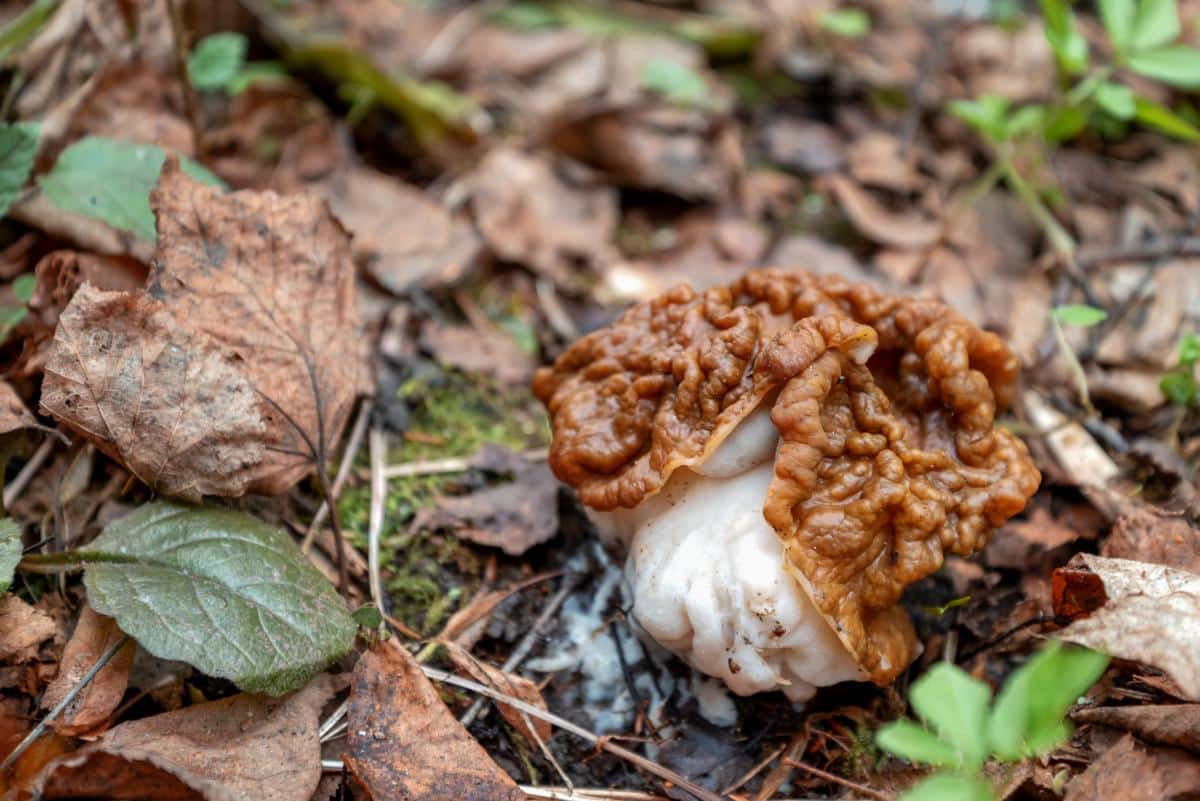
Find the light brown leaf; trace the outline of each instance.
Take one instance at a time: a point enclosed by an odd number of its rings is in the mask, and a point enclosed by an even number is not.
[[[224,195],[187,177],[173,160],[168,162],[151,197],[159,229],[154,271],[142,293],[105,292],[84,286],[61,315],[43,387],[42,410],[96,443],[157,492],[196,501],[204,495],[239,496],[247,492],[272,494],[284,491],[312,470],[315,456],[335,441],[350,411],[360,377],[354,278],[347,235],[322,202],[310,197],[246,191]]]
[[[130,639],[50,725],[63,736],[78,736],[93,732],[105,723],[124,697],[137,643]],[[61,657],[58,674],[47,688],[39,703],[43,710],[52,709],[77,684],[96,662],[123,634],[112,619],[98,614],[86,605]]]
[[[13,387],[6,381],[0,380],[0,435],[14,431],[35,426],[37,422]]]
[[[833,174],[825,179],[832,190],[838,202],[857,230],[866,237],[880,244],[910,249],[927,247],[935,242],[941,231],[941,225],[914,212],[892,212],[880,205],[871,195],[849,179],[841,175]]]
[[[1147,749],[1131,736],[1126,736],[1068,784],[1064,801],[1187,801],[1194,798],[1196,790],[1200,785],[1200,762],[1183,751],[1161,748]]]
[[[321,776],[318,728],[320,711],[334,691],[334,680],[324,673],[287,699],[270,699],[242,694],[122,724],[105,733],[99,741],[49,765],[38,781],[44,799],[94,798],[103,799],[205,799],[209,801],[308,801]]]
[[[419,333],[421,345],[444,367],[454,367],[465,371],[492,375],[502,382],[510,384],[527,384],[532,377],[536,365],[533,359],[504,331],[492,327],[484,333],[470,325],[450,325],[427,319],[422,325]]]
[[[548,709],[536,685],[528,679],[518,675],[507,673],[496,667],[481,661],[472,656],[469,651],[453,641],[442,641],[457,672],[472,678],[482,684],[543,709]],[[498,703],[498,709],[505,720],[532,744],[538,740],[547,743],[554,732],[550,722],[528,716],[508,704]]]
[[[1092,571],[1100,580],[1108,602],[1089,616],[1074,622],[1057,634],[1058,638],[1108,653],[1116,657],[1144,663],[1165,671],[1191,700],[1200,700],[1200,575],[1148,563],[1078,553],[1068,565],[1067,569]]]
[[[0,597],[0,661],[11,664],[26,662],[36,658],[40,645],[55,636],[58,629],[53,618],[9,592]]]
[[[1200,574],[1200,530],[1188,524],[1183,518],[1165,515],[1151,508],[1142,508],[1121,516],[1116,520],[1110,533],[1101,550],[1102,556],[1125,559],[1133,559],[1178,568]]]
[[[522,801],[525,797],[513,781],[455,719],[413,657],[401,647],[394,645],[364,653],[355,668],[349,709],[347,738],[350,750],[344,762],[355,779],[372,801]]]
[[[1200,754],[1200,704],[1173,704],[1169,705],[1139,705],[1119,707],[1080,708],[1072,713],[1072,718],[1079,723],[1097,723],[1129,732],[1148,742],[1184,748]]]

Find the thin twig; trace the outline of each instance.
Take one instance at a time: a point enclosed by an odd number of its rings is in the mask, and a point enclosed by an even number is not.
[[[3,508],[8,510],[39,470],[54,448],[54,439],[46,438],[32,456],[21,469],[15,478],[3,489]]]
[[[349,475],[362,443],[370,417],[372,405],[369,399],[365,399],[360,407],[345,448],[341,463],[331,488],[333,499],[336,502]],[[330,507],[328,501],[323,500],[306,532],[300,548],[307,554],[317,533],[329,513]]]
[[[182,86],[186,113],[193,133],[195,151],[197,160],[203,162],[205,150],[201,118],[194,88],[191,84],[188,72],[188,55],[190,44],[183,16],[182,0],[168,0],[170,22],[174,40],[175,67],[178,79]]]
[[[785,761],[792,766],[805,771],[827,781],[841,785],[880,801],[893,801],[892,796],[857,783],[794,759],[788,758]]]
[[[772,752],[739,778],[721,790],[720,794],[724,796],[730,794],[746,784],[779,757],[788,749],[788,745],[784,745]]]
[[[39,738],[51,722],[89,685],[99,672],[130,639],[126,634],[115,642],[102,654],[88,671],[29,733],[0,764],[0,772],[8,769],[31,744]]]
[[[1147,244],[1124,247],[1118,247],[1080,251],[1076,260],[1083,269],[1090,269],[1115,264],[1138,262],[1156,261],[1166,258],[1200,256],[1200,237],[1185,237],[1180,241],[1155,241]]]
[[[384,432],[379,427],[372,427],[369,434],[369,452],[371,468],[371,492],[368,529],[368,565],[369,587],[372,600],[381,611],[385,611],[380,569],[380,541],[384,520],[387,489],[384,467],[386,456],[386,438]]]
[[[467,471],[471,466],[470,457],[452,457],[443,459],[425,460],[385,466],[382,471],[382,475],[386,479],[404,478]],[[529,461],[537,461],[544,460],[548,455],[548,449],[538,449],[519,453],[520,456]]]
[[[521,711],[531,716],[548,722],[592,744],[599,749],[623,759],[663,780],[673,784],[703,801],[722,801],[720,796],[698,785],[689,779],[647,758],[614,743],[608,738],[599,736],[567,720],[519,699],[476,682],[453,675],[444,671],[422,665],[421,670],[430,679],[482,694]]]

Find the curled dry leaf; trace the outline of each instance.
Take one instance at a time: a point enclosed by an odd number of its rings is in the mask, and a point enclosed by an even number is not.
[[[67,250],[57,250],[46,254],[36,265],[35,272],[37,283],[28,306],[49,326],[54,326],[80,286],[87,284],[103,290],[135,291],[143,285],[147,276],[147,268],[143,263],[130,257],[106,255]]]
[[[485,685],[543,709],[547,709],[544,699],[534,683],[527,678],[509,673],[477,659],[466,649],[451,640],[442,642],[456,671]],[[554,732],[549,721],[533,718],[506,704],[498,703],[498,709],[505,720],[531,743],[538,741],[547,742]]]
[[[37,422],[13,387],[6,381],[0,380],[0,435],[35,426]]]
[[[1082,708],[1072,713],[1072,718],[1079,723],[1096,723],[1129,732],[1148,742],[1184,748],[1200,754],[1200,704],[1173,704],[1164,705]]]
[[[0,662],[10,664],[27,662],[37,657],[41,644],[55,636],[57,629],[54,619],[41,610],[30,605],[13,594],[9,593],[0,597]]]
[[[243,694],[125,723],[105,733],[97,742],[48,765],[36,784],[44,799],[205,799],[209,801],[252,799],[259,801],[308,801],[320,780],[320,746],[317,730],[320,712],[335,690],[334,680],[324,673],[287,699],[274,700]]]
[[[1089,768],[1070,782],[1066,789],[1065,801],[1111,801],[1116,798],[1125,801],[1188,801],[1195,798],[1195,792],[1200,783],[1200,762],[1185,752],[1176,749],[1146,748],[1131,736],[1126,736],[1092,763]]]
[[[1140,508],[1118,518],[1101,550],[1102,556],[1159,564],[1200,574],[1200,530],[1190,525],[1181,517],[1167,515],[1150,508]]]
[[[80,736],[102,727],[123,698],[136,649],[136,642],[130,639],[51,724],[55,731],[66,736]],[[99,614],[85,605],[74,631],[64,650],[57,675],[43,694],[40,705],[43,710],[50,710],[75,687],[96,662],[123,634],[112,619]]]
[[[522,801],[525,797],[514,782],[456,720],[413,657],[400,646],[393,646],[366,652],[355,667],[349,710],[347,738],[350,750],[344,764],[371,801],[397,801],[420,798],[424,801]]]
[[[1101,583],[1104,603],[1088,616],[1075,621],[1057,634],[1058,638],[1111,654],[1116,657],[1144,663],[1165,671],[1190,700],[1200,700],[1200,576],[1189,572],[1141,562],[1078,553],[1065,570],[1086,571],[1095,575]]]
[[[303,477],[338,435],[348,415],[360,380],[354,276],[347,234],[321,201],[310,197],[246,191],[225,195],[189,179],[173,160],[166,165],[151,199],[157,218],[158,240],[154,269],[143,292],[107,292],[85,285],[61,314],[43,386],[42,409],[110,454],[157,492],[195,501],[204,495],[239,496],[247,492],[279,493]]]
[[[892,212],[880,205],[870,194],[846,177],[835,174],[826,179],[838,202],[857,230],[864,236],[880,244],[909,249],[929,247],[937,240],[941,232],[941,225],[914,212]]]

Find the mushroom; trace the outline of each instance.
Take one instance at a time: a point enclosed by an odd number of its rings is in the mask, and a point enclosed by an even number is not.
[[[609,327],[582,337],[534,377],[533,392],[547,406],[554,430],[549,463],[559,479],[575,488],[604,540],[627,553],[626,572],[634,593],[633,618],[647,634],[702,672],[719,678],[740,695],[782,688],[794,701],[809,698],[817,687],[852,679],[888,684],[921,650],[909,616],[899,602],[905,587],[939,569],[947,552],[966,556],[984,546],[992,531],[1023,508],[1041,480],[1024,444],[1008,430],[994,426],[995,413],[1014,399],[1019,361],[1003,341],[935,301],[890,295],[840,278],[773,269],[751,271],[732,284],[698,294],[684,284],[630,309]]]

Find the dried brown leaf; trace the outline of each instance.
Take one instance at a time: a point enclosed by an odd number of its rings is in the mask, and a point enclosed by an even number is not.
[[[157,801],[161,799],[205,799],[209,801],[252,799],[259,801],[308,801],[320,779],[320,746],[317,731],[321,709],[334,692],[334,681],[324,673],[296,693],[282,700],[242,694],[122,724],[105,733],[99,741],[49,765],[38,781],[44,799],[88,798]]]
[[[246,191],[226,195],[193,181],[170,160],[151,198],[159,226],[155,267],[144,292],[105,292],[86,286],[78,291],[60,318],[43,388],[42,410],[96,443],[159,493],[195,500],[205,495],[239,496],[247,492],[280,493],[310,472],[315,458],[329,449],[349,415],[360,377],[354,280],[347,235],[322,202],[310,197]]]
[[[909,249],[928,247],[936,241],[941,232],[941,225],[915,212],[893,212],[886,209],[868,193],[851,180],[841,175],[833,174],[826,179],[838,202],[857,230],[866,237],[880,244]]]
[[[137,643],[130,639],[50,725],[63,736],[78,736],[94,732],[106,722],[124,697]],[[86,605],[82,611],[77,625],[62,654],[58,674],[47,688],[41,699],[40,706],[44,711],[53,708],[75,687],[96,662],[123,634],[112,619],[99,614]]]
[[[1188,524],[1183,518],[1166,515],[1151,508],[1141,508],[1118,518],[1101,550],[1102,556],[1160,564],[1200,574],[1200,530]]]
[[[532,376],[536,366],[531,356],[521,349],[514,339],[502,330],[491,329],[484,334],[471,325],[447,325],[429,319],[422,326],[420,332],[420,343],[442,366],[458,368],[465,371],[492,375],[502,382],[510,384],[526,384]]]
[[[543,709],[548,710],[541,693],[533,682],[521,676],[509,673],[475,658],[467,649],[452,641],[442,641],[457,672],[473,679],[484,685]],[[509,705],[498,702],[498,709],[505,720],[531,743],[538,741],[547,742],[553,734],[553,728],[548,721],[531,717]]]
[[[42,611],[30,605],[11,593],[7,593],[0,597],[0,661],[10,664],[27,662],[37,657],[41,644],[54,637],[57,632],[57,627],[53,618]]]
[[[1092,763],[1087,770],[1072,780],[1066,788],[1065,801],[1170,801],[1191,801],[1200,787],[1200,761],[1182,751],[1162,748],[1146,748],[1131,736],[1126,736]]]
[[[1072,713],[1072,718],[1079,723],[1095,723],[1127,731],[1148,742],[1184,748],[1200,754],[1200,704],[1173,704],[1169,705],[1140,705],[1117,707],[1081,708]]]
[[[1057,634],[1058,638],[1108,653],[1116,657],[1144,663],[1163,670],[1176,682],[1190,700],[1200,699],[1200,576],[1189,572],[1147,563],[1079,553],[1068,565],[1068,569],[1091,571],[1101,580],[1107,603],[1087,617],[1074,622]]]
[[[348,717],[347,737],[350,751],[344,762],[366,796],[374,801],[405,801],[418,798],[424,801],[523,801],[524,795],[510,777],[499,768],[454,717],[412,656],[399,645],[366,652],[355,667]]]
[[[14,431],[34,426],[38,423],[14,388],[6,381],[0,380],[0,435]]]

